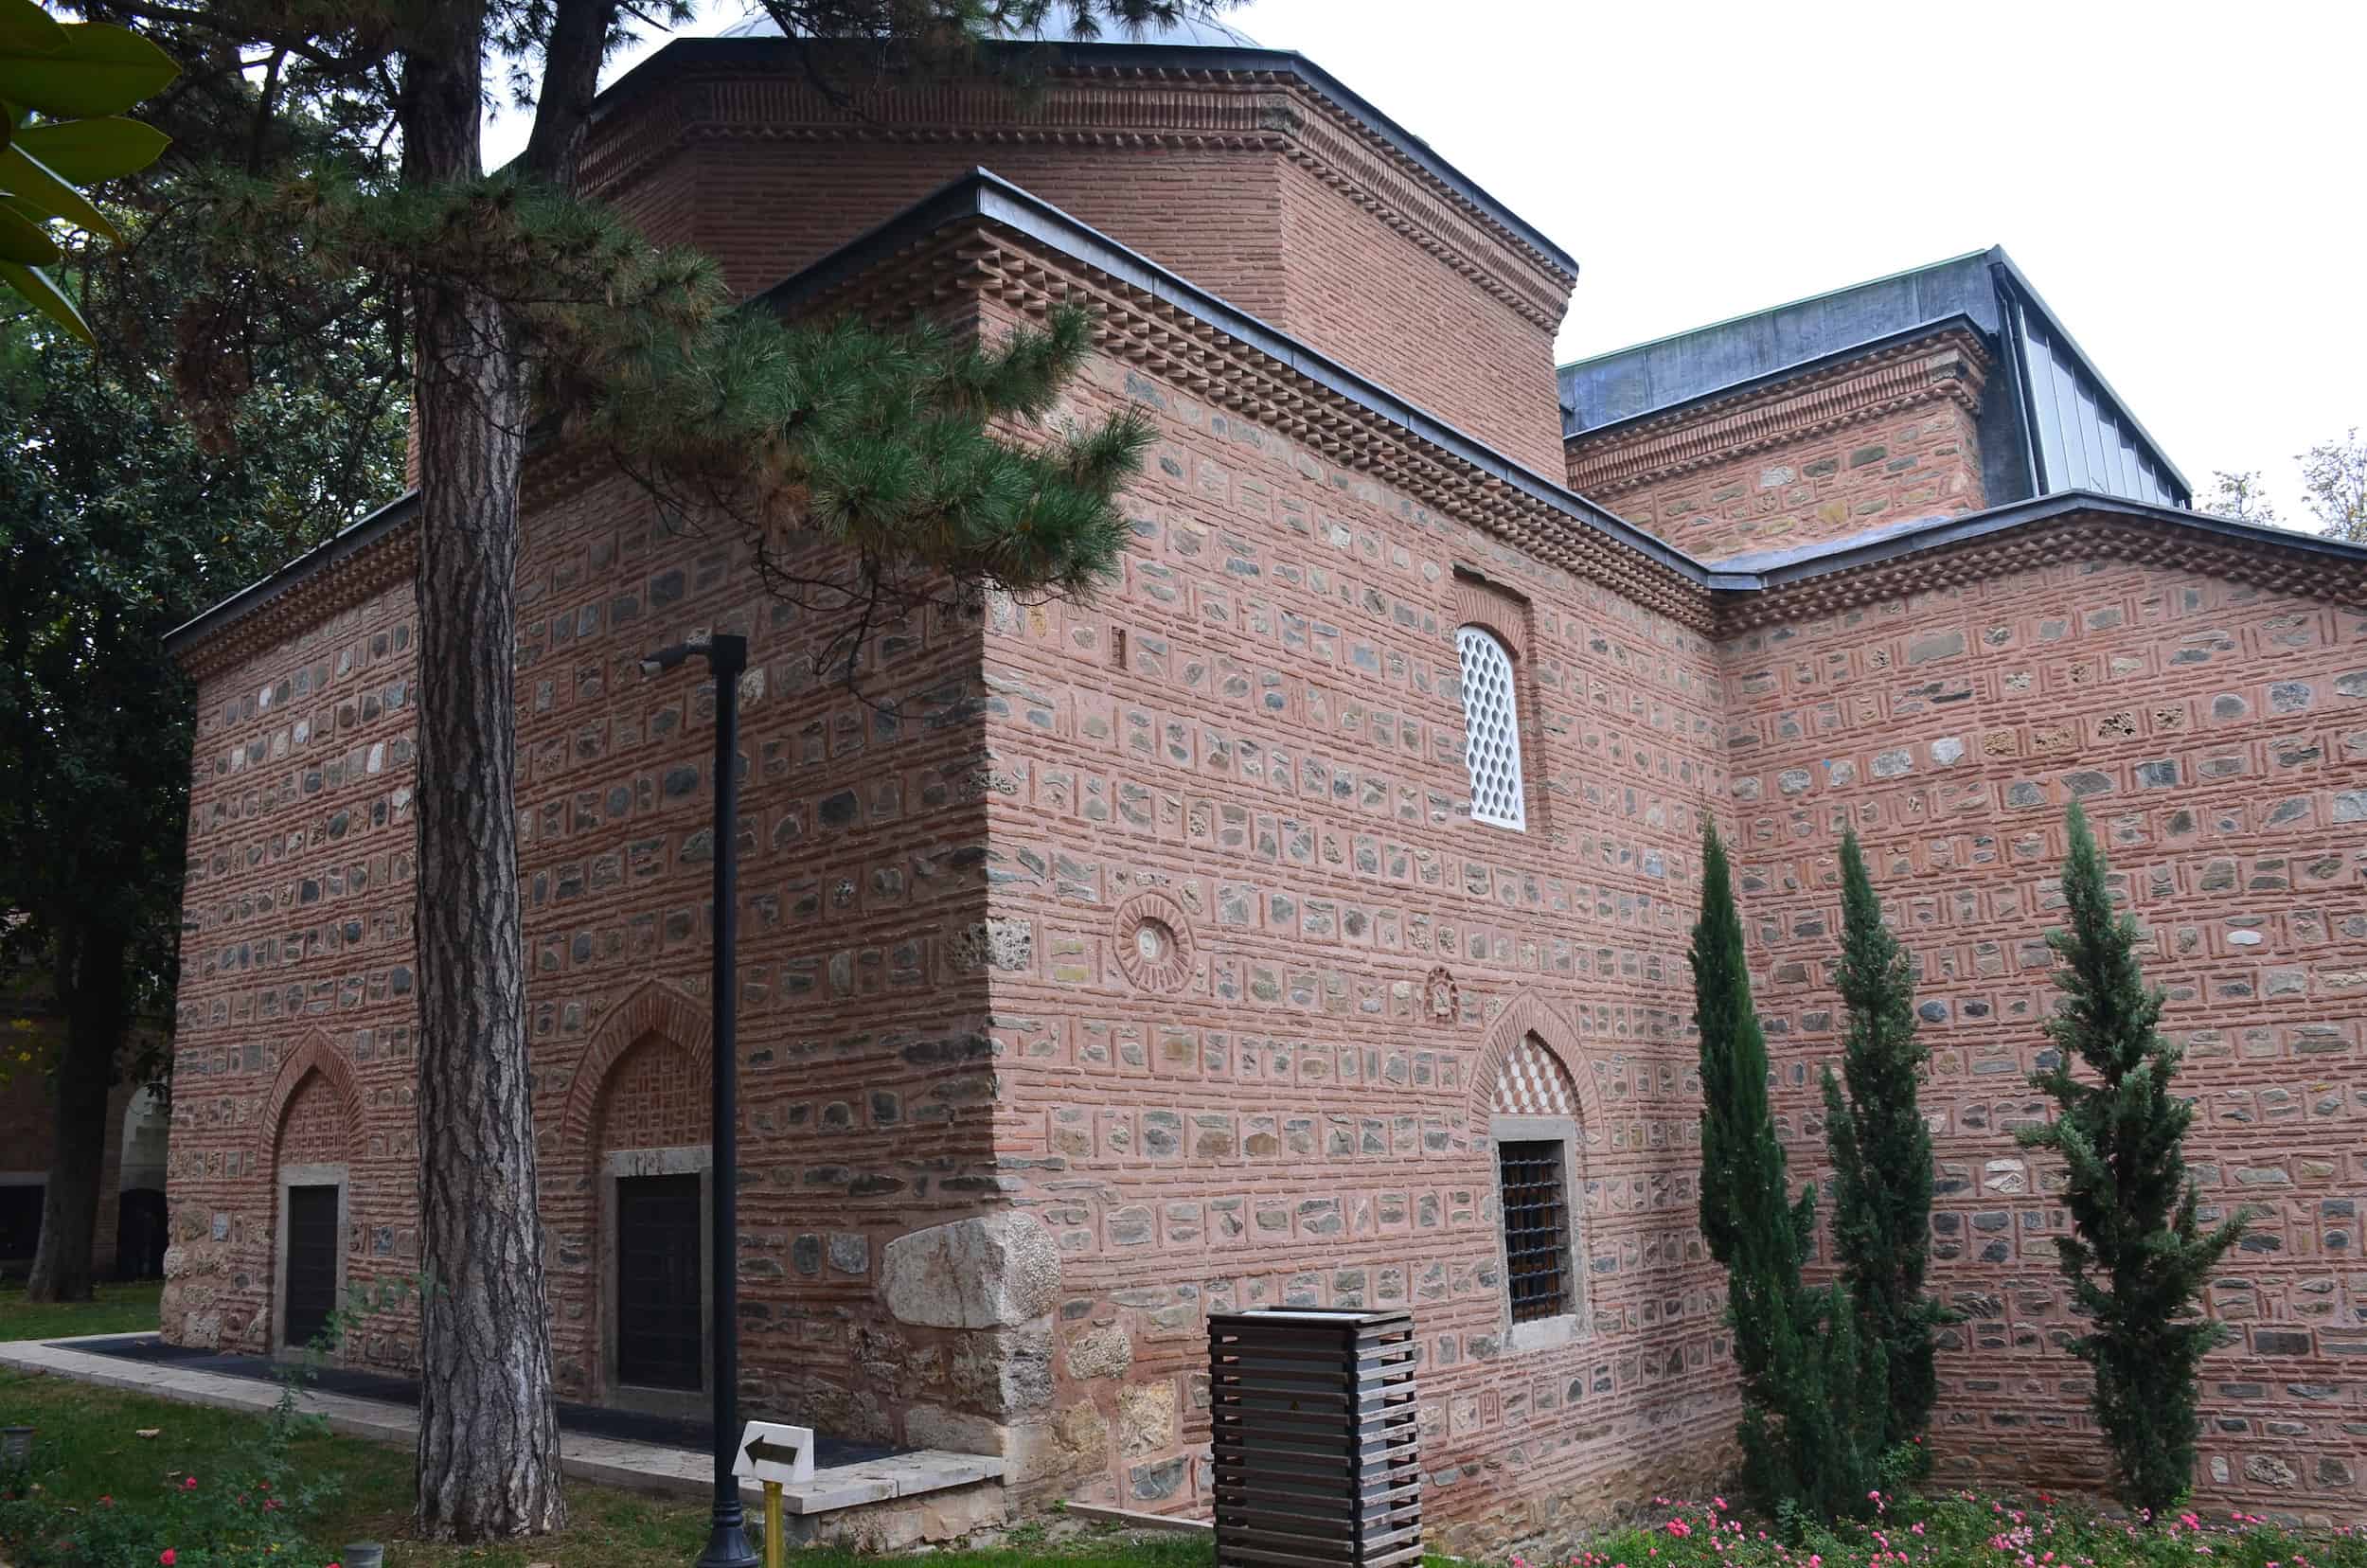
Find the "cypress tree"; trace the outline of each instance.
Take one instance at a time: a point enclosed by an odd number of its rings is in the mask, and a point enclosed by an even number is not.
[[[1706,1244],[1728,1274],[1728,1311],[1744,1404],[1740,1428],[1746,1489],[1770,1511],[1805,1511],[1820,1519],[1863,1511],[1878,1472],[1886,1386],[1880,1345],[1861,1339],[1841,1292],[1804,1285],[1800,1273],[1813,1240],[1815,1187],[1808,1185],[1794,1201],[1769,1096],[1770,1060],[1750,990],[1741,924],[1724,848],[1712,826],[1704,837],[1702,909],[1691,945],[1702,1088],[1700,1212]]]
[[[2197,1300],[2216,1262],[2241,1236],[2250,1213],[2240,1210],[2206,1234],[2200,1227],[2198,1189],[2185,1169],[2181,1147],[2195,1110],[2170,1088],[2183,1052],[2157,1032],[2164,993],[2143,981],[2135,918],[2113,911],[2106,860],[2076,803],[2069,811],[2069,854],[2062,885],[2070,924],[2047,936],[2061,964],[2054,979],[2064,996],[2046,1030],[2056,1048],[2030,1082],[2056,1102],[2054,1121],[2017,1133],[2023,1146],[2054,1149],[2065,1162],[2064,1198],[2075,1233],[2056,1239],[2059,1266],[2091,1330],[2072,1342],[2071,1352],[2094,1367],[2093,1410],[2112,1452],[2117,1492],[2126,1504],[2159,1514],[2172,1506],[2189,1487],[2196,1455],[2198,1367],[2204,1354],[2232,1336],[2225,1325],[2201,1316]]]
[[[1833,1233],[1844,1277],[1865,1334],[1884,1347],[1888,1382],[1885,1436],[1890,1446],[1913,1442],[1926,1431],[1936,1398],[1932,1327],[1953,1315],[1924,1297],[1932,1189],[1932,1142],[1919,1107],[1919,1080],[1930,1053],[1918,1037],[1908,954],[1885,925],[1856,834],[1850,831],[1842,842],[1842,946],[1837,979],[1846,1019],[1842,1078],[1828,1066],[1823,1076],[1829,1149],[1835,1170]]]

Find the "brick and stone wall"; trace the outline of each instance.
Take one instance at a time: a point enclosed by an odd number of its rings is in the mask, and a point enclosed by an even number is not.
[[[404,587],[361,588],[347,605],[258,630],[239,646],[221,650],[200,684],[193,758],[168,1183],[170,1236],[163,1323],[176,1343],[259,1350],[269,1347],[276,1165],[284,1144],[302,1161],[342,1161],[348,1166],[348,1283],[364,1287],[418,1272],[412,1072],[412,710],[416,673],[411,597]],[[416,1342],[400,1315],[373,1323],[347,1349],[356,1361],[407,1365]]]
[[[1961,587],[1908,599],[1863,577],[1718,604],[1585,524],[1575,503],[1477,482],[1460,462],[1164,301],[1006,229],[955,223],[817,307],[937,304],[949,321],[998,333],[1062,297],[1104,310],[1099,350],[1057,417],[1140,408],[1158,438],[1123,502],[1133,534],[1117,579],[1093,601],[933,610],[879,629],[857,693],[826,658],[838,618],[769,597],[735,530],[679,533],[638,487],[557,454],[536,459],[519,589],[521,876],[556,1347],[567,1395],[602,1398],[603,1160],[704,1136],[713,697],[692,667],[650,680],[637,657],[702,630],[743,633],[741,1339],[752,1409],[843,1434],[1005,1453],[1019,1494],[1204,1511],[1204,1313],[1263,1304],[1410,1306],[1420,1327],[1428,1512],[1453,1547],[1567,1532],[1609,1508],[1714,1476],[1735,1424],[1719,1281],[1697,1233],[1698,1088],[1685,953],[1704,812],[1733,830],[1796,1170],[1821,1168],[1812,1069],[1832,1054],[1833,845],[1855,822],[1923,971],[1941,1141],[1940,1286],[1970,1312],[1943,1363],[1948,1472],[2053,1483],[2097,1472],[2052,1261],[2047,1175],[2012,1146],[2049,996],[2043,945],[2066,799],[2087,799],[2144,919],[2206,1111],[2198,1147],[2212,1203],[2268,1205],[2212,1305],[2246,1337],[2211,1363],[2208,1494],[2335,1516],[2360,1512],[2362,1285],[2355,1254],[2367,941],[2367,616],[2314,599],[2028,541],[1943,563]],[[268,1333],[274,1162],[346,1149],[356,1282],[412,1273],[410,624],[398,539],[202,650],[172,1166],[174,1338],[259,1348]],[[1491,1125],[1503,1114],[1560,1115],[1574,1128],[1582,1309],[1558,1341],[1507,1333]],[[1471,821],[1454,632],[1477,620],[1508,649],[1521,712],[1527,829]],[[348,1353],[405,1365],[410,1317],[393,1312]],[[1922,425],[1964,407],[1945,390],[1898,414]]]
[[[600,1211],[599,1164],[610,1153],[706,1140],[714,689],[694,663],[660,679],[638,672],[641,655],[699,632],[746,635],[751,668],[741,686],[740,932],[741,1352],[752,1415],[773,1414],[844,1434],[902,1439],[906,1409],[922,1401],[958,1409],[953,1357],[924,1328],[895,1344],[875,1312],[881,1251],[892,1238],[969,1213],[993,1186],[982,929],[986,882],[975,714],[979,628],[975,615],[926,614],[880,627],[857,691],[822,662],[839,617],[770,597],[733,530],[685,538],[631,482],[610,476],[537,494],[521,572],[522,874],[545,1217],[551,1227],[555,1345],[569,1397],[601,1395],[598,1310],[615,1217]]]
[[[1566,573],[1543,568],[1386,483],[1150,376],[1103,364],[1088,379],[1094,406],[1127,394],[1157,414],[1161,438],[1126,504],[1136,533],[1120,582],[1092,605],[1013,609],[989,627],[989,737],[1001,783],[988,810],[999,874],[989,918],[1016,953],[993,978],[1001,1072],[997,1152],[1017,1203],[1050,1228],[1061,1254],[1053,1432],[1031,1488],[1131,1507],[1206,1511],[1205,1312],[1268,1305],[1412,1307],[1421,1332],[1426,1509],[1445,1541],[1503,1541],[1712,1472],[1734,1424],[1716,1277],[1698,1240],[1689,982],[1682,957],[1701,805],[1723,796],[1715,651],[1703,636]],[[1506,1055],[1536,1042],[1578,1085],[1584,1328],[1561,1348],[1515,1351],[1507,1342],[1488,1117]],[[1454,631],[1486,613],[1518,657],[1530,829],[1514,833],[1469,821]]]
[[[2359,1261],[2359,1209],[2367,1185],[2367,614],[2192,573],[2074,556],[2060,565],[2000,569],[1971,585],[1767,626],[1725,644],[1727,752],[1742,906],[1753,936],[1756,996],[1770,1027],[1795,1176],[1824,1168],[1816,1068],[1837,1055],[1840,1025],[1830,987],[1839,917],[1837,844],[1854,824],[1893,922],[1916,960],[1938,1161],[1933,1286],[1968,1318],[1947,1333],[1937,1444],[1944,1477],[2002,1483],[2103,1480],[2081,1366],[2063,1352],[2071,1319],[2053,1245],[2067,1224],[2049,1165],[2015,1146],[2013,1129],[2047,1112],[2025,1079],[2049,1045],[2039,1031],[2056,1000],[2043,932],[2058,920],[2065,806],[2081,801],[2111,860],[2118,889],[2145,930],[2147,977],[2167,989],[2164,1031],[2186,1051],[2180,1087],[2199,1102],[2191,1152],[2209,1218],[2252,1204],[2253,1231],[2219,1272],[2208,1305],[2238,1336],[2204,1363],[2203,1493],[2216,1502],[2347,1522],[2367,1513],[2367,1278]]]
[[[1839,540],[1885,525],[1984,507],[1976,421],[1991,359],[1968,331],[1952,330],[1782,381],[1575,436],[1566,444],[1570,487],[1704,561]]]

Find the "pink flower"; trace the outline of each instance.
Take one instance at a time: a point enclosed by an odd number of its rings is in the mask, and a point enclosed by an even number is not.
[[[1688,1537],[1692,1532],[1691,1528],[1682,1519],[1671,1518],[1665,1527],[1668,1533],[1679,1538]]]
[[[185,1477],[184,1489],[194,1489],[198,1484],[197,1478],[193,1475]]]
[[[165,1568],[171,1568],[177,1560],[176,1554],[172,1548],[168,1548],[160,1554],[158,1560]]]

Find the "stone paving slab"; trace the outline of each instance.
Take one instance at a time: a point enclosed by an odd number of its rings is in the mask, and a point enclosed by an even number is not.
[[[75,1340],[0,1342],[0,1365],[215,1409],[263,1414],[279,1402],[279,1387],[246,1378],[142,1364],[74,1348]],[[1001,1479],[1006,1466],[1000,1457],[925,1450],[817,1470],[812,1480],[784,1488],[784,1506],[792,1514],[810,1515]],[[701,1452],[561,1430],[561,1470],[576,1479],[630,1490],[705,1497],[712,1488],[712,1456]],[[302,1408],[342,1435],[410,1446],[417,1442],[418,1413],[402,1405],[308,1389],[300,1398]],[[746,1482],[743,1495],[760,1506],[762,1487]]]

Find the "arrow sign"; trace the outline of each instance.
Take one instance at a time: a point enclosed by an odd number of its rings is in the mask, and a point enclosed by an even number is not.
[[[741,1478],[779,1485],[801,1483],[813,1478],[813,1430],[782,1424],[752,1421],[746,1424],[733,1473]]]

